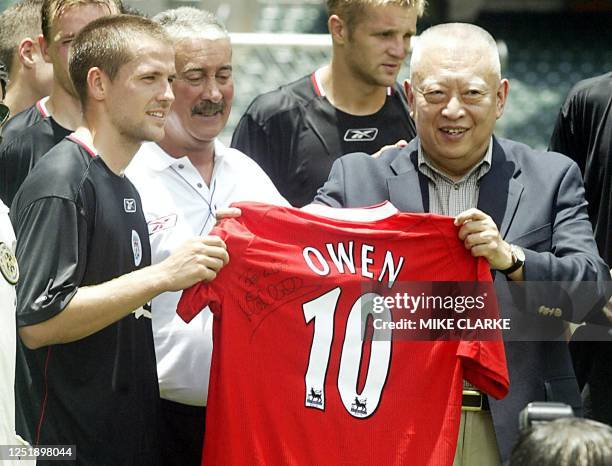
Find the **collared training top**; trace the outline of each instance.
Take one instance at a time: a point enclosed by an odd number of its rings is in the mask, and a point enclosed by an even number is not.
[[[112,172],[100,157],[72,135],[50,151],[32,171],[16,195],[11,216],[17,238],[17,256],[24,278],[18,287],[17,324],[21,327],[45,321],[63,312],[80,287],[101,284],[150,264],[150,250],[146,225],[138,193],[129,180]],[[157,408],[159,399],[150,313],[141,308],[92,335],[70,343],[53,345],[31,351],[19,341],[17,363],[17,430],[31,443],[39,445],[77,445],[77,466],[122,465],[156,465],[158,460]]]

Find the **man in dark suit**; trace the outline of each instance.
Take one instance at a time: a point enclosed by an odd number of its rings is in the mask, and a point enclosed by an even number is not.
[[[489,400],[482,394],[483,410],[463,412],[455,465],[496,465],[507,458],[518,436],[518,413],[528,403],[536,400],[566,402],[580,412],[581,402],[564,334],[566,320],[596,320],[601,318],[605,292],[600,289],[609,276],[606,266],[598,255],[587,213],[580,171],[572,161],[557,153],[539,153],[522,144],[493,137],[495,122],[502,115],[508,91],[508,81],[501,78],[499,57],[494,39],[483,29],[467,24],[446,24],[433,27],[423,33],[413,52],[411,60],[411,78],[406,88],[412,116],[416,122],[417,137],[404,148],[387,150],[378,159],[362,154],[351,154],[336,161],[327,182],[314,201],[336,207],[361,207],[389,200],[402,211],[436,213],[455,217],[459,238],[475,257],[484,257],[494,272],[502,316],[511,318],[512,329],[506,347],[510,381],[510,394],[501,401]],[[547,282],[536,292],[515,289],[510,283]],[[585,317],[576,315],[580,298],[590,302],[593,311]],[[534,329],[543,328],[554,337],[544,341]],[[580,282],[590,282],[592,294],[585,293]],[[572,282],[559,289],[551,282]]]

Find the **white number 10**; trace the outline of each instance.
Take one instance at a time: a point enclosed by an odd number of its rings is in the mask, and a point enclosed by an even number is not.
[[[381,313],[374,313],[372,303],[374,297],[381,296],[375,293],[366,293],[355,301],[347,318],[345,337],[342,348],[338,378],[338,389],[345,409],[354,417],[365,418],[373,414],[378,406],[388,373],[391,354],[391,331],[386,327],[382,329],[375,329],[372,337],[370,359],[364,386],[361,393],[357,393],[358,380],[363,350],[364,333],[366,328],[365,322],[370,315],[385,322],[391,321],[391,314],[387,306]],[[314,332],[308,367],[305,378],[306,397],[305,406],[325,410],[325,381],[334,333],[334,317],[341,290],[337,287],[315,299],[304,304],[303,309],[306,323],[310,323],[314,318]]]

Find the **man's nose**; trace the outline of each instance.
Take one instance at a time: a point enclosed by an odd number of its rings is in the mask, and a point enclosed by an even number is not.
[[[450,119],[457,119],[464,116],[465,112],[463,104],[460,98],[455,95],[451,96],[442,112],[444,116]]]
[[[402,36],[398,35],[394,37],[394,38],[389,48],[389,54],[395,58],[402,60],[406,58],[409,50],[410,42]]]
[[[166,81],[160,100],[165,101],[172,103],[175,99],[174,93],[172,89],[172,84],[168,81]]]
[[[203,84],[202,95],[203,100],[209,100],[216,103],[220,102],[222,100],[223,96],[215,79],[207,79],[209,80],[204,80]]]

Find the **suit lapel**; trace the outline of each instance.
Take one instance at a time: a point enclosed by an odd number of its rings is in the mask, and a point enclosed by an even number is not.
[[[518,179],[520,168],[517,164],[503,149],[494,137],[491,169],[481,180],[479,192],[478,208],[492,217],[504,239],[515,214],[523,190],[523,186]]]
[[[510,155],[506,153],[494,136],[491,170],[481,179],[479,193],[478,208],[492,217],[499,229],[503,237],[505,237],[517,209],[524,188],[520,181],[520,168]],[[387,179],[390,202],[403,212],[409,212],[420,213],[429,211],[429,200],[427,180],[417,169],[417,161],[418,139],[414,138],[404,149],[399,152],[390,165],[395,175]]]
[[[417,162],[417,139],[414,139],[411,143],[399,152],[390,165],[395,175],[387,179],[390,202],[402,212],[422,213],[427,212],[429,207],[427,185],[422,178],[416,168]]]

